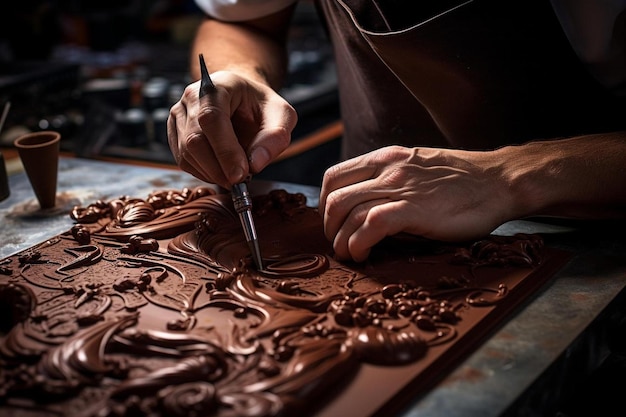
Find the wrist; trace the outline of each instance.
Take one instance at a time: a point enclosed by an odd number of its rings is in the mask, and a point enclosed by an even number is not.
[[[502,163],[502,174],[510,190],[511,197],[515,207],[515,218],[520,218],[537,215],[551,215],[559,213],[562,209],[557,206],[569,197],[567,191],[573,184],[566,185],[561,183],[565,168],[565,156],[553,142],[536,142],[507,146],[496,151]]]

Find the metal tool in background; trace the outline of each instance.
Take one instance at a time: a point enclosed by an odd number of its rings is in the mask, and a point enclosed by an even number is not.
[[[239,216],[247,242],[251,252],[253,260],[258,270],[262,270],[263,266],[261,253],[258,239],[254,222],[252,215],[252,199],[245,182],[233,185],[231,190],[232,194],[232,198],[235,209]],[[201,82],[199,94],[200,100],[206,95],[215,90],[215,86],[211,79],[202,54],[199,55],[201,75]]]

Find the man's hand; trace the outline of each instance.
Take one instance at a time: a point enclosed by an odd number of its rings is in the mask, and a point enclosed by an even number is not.
[[[498,164],[491,153],[425,148],[406,148],[398,146],[390,146],[332,166],[325,174],[320,197],[320,211],[323,215],[326,236],[332,241],[336,256],[342,259],[365,260],[369,254],[372,246],[387,236],[405,232],[432,239],[448,241],[460,241],[484,236],[511,217],[512,200]]]
[[[229,189],[233,184],[241,182],[250,174],[257,173],[263,169],[287,147],[297,120],[297,115],[293,107],[269,87],[261,83],[246,79],[229,71],[219,71],[210,75],[217,89],[199,100],[200,81],[188,85],[179,101],[171,108],[167,126],[169,145],[177,164],[185,171],[190,173],[200,179]]]

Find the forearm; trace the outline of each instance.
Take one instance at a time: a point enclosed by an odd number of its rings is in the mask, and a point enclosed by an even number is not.
[[[502,161],[502,172],[512,194],[514,217],[541,216],[557,216],[577,218],[609,218],[626,217],[626,131],[617,133],[591,135],[552,141],[531,142],[523,145],[504,147],[494,152],[495,160]]]
[[[190,57],[190,71],[193,79],[197,81],[200,77],[198,54],[203,54],[210,73],[220,70],[229,70],[245,77],[268,85],[275,89],[280,88],[285,77],[287,65],[287,57],[284,42],[285,33],[278,31],[274,33],[264,32],[250,24],[240,23],[228,23],[206,18],[199,27],[192,48],[192,53]]]

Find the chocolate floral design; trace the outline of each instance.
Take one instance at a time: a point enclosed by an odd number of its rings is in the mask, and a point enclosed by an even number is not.
[[[531,235],[490,239],[469,246],[428,253],[398,253],[380,246],[369,264],[352,265],[336,261],[322,231],[319,213],[306,205],[305,196],[277,190],[256,198],[254,205],[266,267],[262,272],[254,268],[230,197],[204,187],[157,192],[144,199],[125,197],[73,209],[71,216],[77,224],[56,238],[1,263],[6,273],[0,274],[0,301],[13,307],[3,323],[0,344],[0,410],[29,402],[32,409],[64,410],[67,416],[188,416],[192,415],[249,416],[303,415],[314,411],[306,405],[331,399],[366,366],[402,367],[418,365],[465,334],[508,297],[514,286],[542,262],[543,246],[540,238]],[[498,276],[495,270],[505,265],[523,270],[512,279]]]

